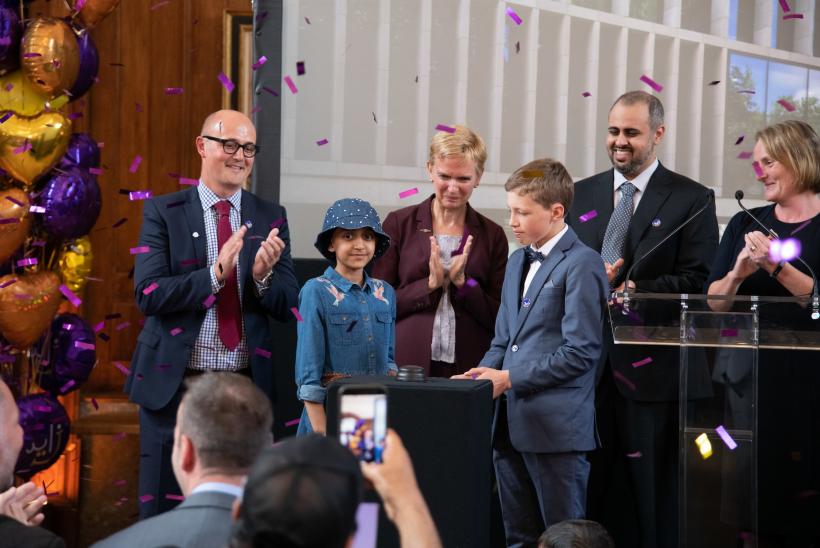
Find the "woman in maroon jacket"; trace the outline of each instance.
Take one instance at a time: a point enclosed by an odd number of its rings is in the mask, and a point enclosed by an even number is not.
[[[468,201],[481,179],[487,154],[483,140],[468,128],[457,125],[454,132],[439,132],[432,138],[427,168],[435,193],[422,203],[389,213],[382,226],[392,240],[389,249],[374,265],[373,275],[393,285],[397,293],[396,360],[397,365],[420,365],[429,376],[448,377],[476,366],[489,347],[493,334],[508,253],[508,244],[502,228],[473,209]]]

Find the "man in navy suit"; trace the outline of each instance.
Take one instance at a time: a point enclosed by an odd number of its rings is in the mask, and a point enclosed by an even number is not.
[[[658,160],[655,150],[665,133],[663,105],[656,97],[642,91],[631,91],[618,98],[610,109],[606,146],[613,168],[576,183],[575,196],[567,221],[586,245],[601,253],[612,289],[623,290],[627,271],[634,265],[629,281],[630,291],[662,293],[701,293],[718,244],[718,230],[714,204],[709,189],[684,176],[666,169]],[[611,325],[606,323],[599,384],[596,388],[598,425],[603,447],[589,456],[592,465],[589,500],[589,518],[602,523],[612,533],[617,545],[638,547],[677,546],[677,513],[679,349],[613,344]],[[688,396],[692,399],[708,396],[712,391],[706,362],[689,364]],[[634,262],[691,217],[695,219],[639,263]],[[649,364],[635,367],[648,357],[653,358]],[[621,484],[628,486],[625,490],[616,488]]]
[[[585,452],[595,449],[594,400],[595,370],[600,356],[607,283],[601,256],[581,243],[564,220],[573,198],[573,181],[563,165],[549,158],[531,162],[515,171],[505,185],[511,224],[516,239],[525,247],[513,253],[507,264],[494,339],[479,366],[458,377],[487,379],[493,382],[493,395],[497,400],[493,429],[493,453],[507,546],[537,546],[540,535],[552,524],[568,519],[584,518],[588,469]]]
[[[183,389],[182,379],[209,371],[228,371],[247,375],[272,401],[274,396],[270,318],[286,322],[297,302],[298,286],[292,265],[285,209],[242,189],[257,155],[256,132],[251,120],[237,111],[223,110],[209,115],[195,144],[201,159],[200,185],[183,191],[145,201],[134,280],[137,304],[146,320],[138,339],[125,389],[132,401],[140,405],[140,474],[141,520],[173,507],[176,503],[165,495],[179,493],[170,462],[175,419]]]

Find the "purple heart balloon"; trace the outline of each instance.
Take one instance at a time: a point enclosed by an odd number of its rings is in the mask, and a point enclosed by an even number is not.
[[[100,163],[100,151],[96,141],[87,134],[83,133],[73,133],[67,147],[66,152],[57,167],[63,171],[72,166],[76,166],[86,170],[93,167],[98,167]]]
[[[98,74],[99,66],[99,62],[98,51],[88,31],[82,31],[77,37],[79,53],[80,63],[78,75],[74,83],[69,92],[72,102],[85,94],[94,82]]]
[[[53,395],[45,393],[24,396],[18,400],[19,421],[23,431],[24,442],[15,469],[15,473],[26,479],[38,472],[46,469],[58,460],[65,448],[69,439],[70,423],[66,411]]]
[[[64,394],[79,388],[80,384],[87,380],[94,366],[96,360],[95,341],[95,334],[92,328],[85,320],[74,314],[67,313],[56,316],[51,325],[51,338],[50,351],[46,365],[41,366],[39,386],[55,395]]]
[[[4,5],[0,5],[0,75],[16,70],[19,66],[19,49],[21,38],[21,28],[17,11],[10,6]]]
[[[55,172],[36,199],[36,204],[46,209],[41,216],[42,226],[50,235],[64,239],[77,238],[88,233],[95,223],[99,215],[101,206],[101,193],[95,177],[86,171],[76,167],[68,167],[63,173]]]

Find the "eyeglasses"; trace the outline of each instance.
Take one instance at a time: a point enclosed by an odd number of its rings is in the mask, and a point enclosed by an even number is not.
[[[202,138],[221,143],[224,152],[229,155],[233,156],[240,147],[242,149],[244,157],[248,158],[252,158],[259,152],[260,148],[259,146],[253,143],[247,143],[243,145],[234,140],[217,138],[212,136],[202,135]]]

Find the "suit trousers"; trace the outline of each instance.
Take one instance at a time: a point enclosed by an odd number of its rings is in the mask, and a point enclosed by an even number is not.
[[[181,490],[174,475],[171,459],[174,442],[174,431],[178,408],[185,390],[185,382],[182,382],[170,402],[160,410],[150,410],[143,407],[139,408],[140,428],[139,498],[150,494],[153,498],[144,502],[140,501],[139,519],[143,520],[172,509],[178,505],[180,501],[167,498],[168,494],[181,496]],[[205,372],[186,369],[185,379],[195,378]],[[250,368],[248,367],[236,372],[250,377]]]
[[[588,519],[600,522],[610,532],[617,546],[630,546],[646,548],[665,547],[678,547],[678,402],[642,402],[630,400],[622,395],[615,384],[611,368],[608,362],[596,391],[596,419],[601,439],[601,448],[589,454],[591,469],[588,498]]]
[[[551,525],[569,519],[582,519],[585,514],[587,483],[590,468],[584,452],[548,453],[530,453],[516,451],[510,440],[506,409],[506,397],[501,398],[493,444],[493,456],[507,547],[537,547],[540,535]]]

